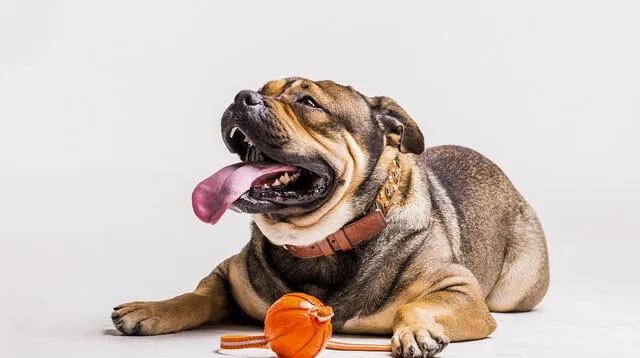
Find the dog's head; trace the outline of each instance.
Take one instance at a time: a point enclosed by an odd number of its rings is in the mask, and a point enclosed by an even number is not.
[[[223,115],[221,126],[224,142],[230,151],[238,154],[243,162],[225,168],[202,183],[205,187],[199,194],[194,191],[194,209],[204,221],[215,222],[221,213],[218,208],[211,209],[211,205],[226,205],[237,211],[254,214],[254,220],[262,232],[275,244],[308,245],[330,234],[354,218],[373,202],[376,190],[384,181],[387,165],[380,163],[386,154],[387,162],[398,152],[420,154],[424,149],[423,135],[408,114],[392,100],[386,97],[365,97],[350,87],[342,86],[330,81],[316,82],[301,78],[290,78],[267,83],[258,91],[240,91]]]

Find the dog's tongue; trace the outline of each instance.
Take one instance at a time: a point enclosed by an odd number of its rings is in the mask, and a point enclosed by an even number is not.
[[[192,203],[195,214],[201,220],[208,223],[215,224],[233,202],[250,189],[253,183],[264,177],[274,177],[281,173],[297,171],[297,168],[293,166],[260,162],[242,162],[225,167],[214,174],[197,185],[192,194]]]

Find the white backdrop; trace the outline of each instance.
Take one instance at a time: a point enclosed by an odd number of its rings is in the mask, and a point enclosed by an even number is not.
[[[8,348],[11,357],[66,350],[68,356],[117,351],[124,344],[135,354],[158,355],[146,344],[105,335],[111,306],[128,300],[166,298],[190,289],[222,259],[238,251],[248,239],[248,217],[230,212],[214,228],[199,222],[191,211],[190,192],[200,180],[237,158],[226,152],[219,133],[219,117],[239,89],[256,89],[269,80],[295,75],[352,85],[366,95],[389,95],[407,110],[421,126],[429,145],[458,144],[474,148],[498,163],[539,214],[549,240],[553,286],[540,310],[571,310],[575,324],[589,329],[572,348],[591,353],[594,340],[605,346],[637,327],[638,309],[630,305],[640,299],[637,282],[639,237],[636,231],[640,195],[638,166],[640,117],[640,4],[635,1],[437,1],[423,2],[319,1],[48,1],[0,0],[0,352]],[[189,336],[205,347],[210,355],[213,345],[207,336]],[[158,337],[148,341],[160,347],[176,338]],[[531,341],[531,355],[550,347]],[[541,335],[556,331],[541,318]],[[631,347],[628,341],[594,353]],[[582,309],[574,308],[582,301],[591,302]]]

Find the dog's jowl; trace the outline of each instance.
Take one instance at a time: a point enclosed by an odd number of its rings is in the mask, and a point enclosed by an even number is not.
[[[425,147],[423,134],[411,117],[389,97],[366,97],[353,89],[327,81],[314,82],[300,77],[268,82],[258,91],[240,91],[221,118],[221,137],[230,151],[239,155],[241,162],[223,168],[197,186],[193,194],[194,211],[201,220],[215,224],[228,208],[252,215],[252,236],[241,252],[221,263],[193,291],[165,301],[128,303],[116,307],[112,317],[117,329],[128,335],[153,335],[179,331],[237,315],[263,321],[268,306],[287,292],[304,292],[315,296],[335,310],[333,321],[336,332],[390,334],[394,356],[434,356],[450,342],[484,338],[493,332],[497,325],[489,312],[529,311],[545,296],[549,279],[547,251],[544,235],[535,212],[496,165],[473,150],[455,146]]]

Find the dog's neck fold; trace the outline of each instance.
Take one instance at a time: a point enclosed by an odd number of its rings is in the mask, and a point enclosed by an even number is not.
[[[309,246],[303,246],[283,245],[283,247],[293,255],[300,258],[314,258],[322,256],[330,256],[339,251],[346,251],[350,249],[361,242],[371,239],[381,233],[387,227],[386,215],[392,205],[397,194],[401,177],[401,171],[399,159],[395,158],[391,162],[386,180],[377,192],[374,205],[365,215],[341,228],[325,238]]]

